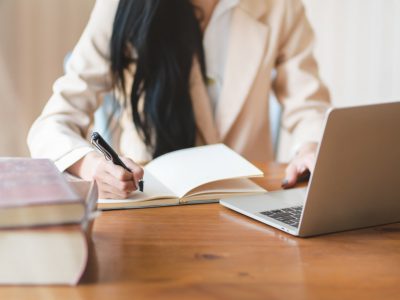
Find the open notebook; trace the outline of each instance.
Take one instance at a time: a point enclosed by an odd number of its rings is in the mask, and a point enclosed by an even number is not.
[[[217,202],[219,199],[236,195],[247,195],[267,192],[247,178],[263,176],[263,172],[228,147],[222,144],[217,144],[180,150],[163,155],[155,159],[144,167],[144,192],[134,192],[129,199],[99,199],[98,203],[99,209],[113,209],[147,207],[164,206],[210,202]]]

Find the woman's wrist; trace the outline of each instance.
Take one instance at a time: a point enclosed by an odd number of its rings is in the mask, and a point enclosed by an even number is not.
[[[93,180],[96,168],[100,161],[100,159],[104,159],[103,156],[95,151],[92,151],[87,154],[67,169],[67,172],[71,173],[71,174],[81,178],[88,181]]]

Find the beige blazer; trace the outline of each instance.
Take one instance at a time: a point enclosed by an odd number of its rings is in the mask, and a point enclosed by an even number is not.
[[[191,93],[198,132],[197,145],[222,142],[251,160],[261,162],[273,160],[269,123],[269,97],[272,89],[284,108],[282,122],[282,126],[294,135],[295,144],[319,140],[324,116],[329,106],[329,95],[319,77],[316,63],[312,54],[313,35],[300,0],[241,0],[233,12],[225,74],[221,95],[214,116],[198,64],[194,63],[191,75]],[[64,170],[74,163],[93,149],[87,139],[93,120],[94,113],[101,103],[103,94],[111,91],[109,43],[118,0],[97,0],[87,26],[74,50],[67,66],[66,74],[57,80],[53,87],[53,94],[40,116],[33,125],[28,136],[28,144],[33,157],[44,157],[53,159],[60,170]],[[116,146],[120,153],[138,162],[147,161],[151,158],[134,127],[128,106],[119,120],[115,136]],[[273,69],[277,72],[273,78]]]

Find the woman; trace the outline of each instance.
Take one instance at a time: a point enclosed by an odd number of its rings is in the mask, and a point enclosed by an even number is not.
[[[324,115],[329,105],[329,94],[318,77],[316,63],[312,55],[312,33],[300,0],[97,0],[88,24],[67,65],[66,74],[55,82],[52,95],[42,114],[32,127],[28,139],[32,156],[52,158],[61,171],[65,170],[84,179],[97,179],[101,198],[124,198],[137,188],[135,183],[144,175],[139,164],[170,151],[197,145],[223,142],[250,160],[264,162],[272,159],[268,117],[269,95],[272,87],[284,108],[283,126],[295,136],[297,151],[287,169],[285,187],[293,186],[300,174],[313,169],[316,147]],[[124,107],[115,135],[114,143],[132,173],[105,161],[103,156],[93,150],[86,138],[93,119],[94,111],[99,107],[103,93],[113,91]],[[276,69],[276,78],[272,78],[272,70]]]

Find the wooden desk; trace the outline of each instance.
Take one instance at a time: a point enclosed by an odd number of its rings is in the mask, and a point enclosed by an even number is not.
[[[96,221],[93,234],[94,252],[83,280],[78,287],[0,287],[0,299],[105,299],[109,300],[124,299],[313,299],[400,299],[400,224],[391,225],[306,239],[296,238],[235,213],[217,204],[187,206],[106,212]],[[271,164],[266,169],[266,178],[257,181],[270,190],[279,188],[283,173],[283,165]]]

